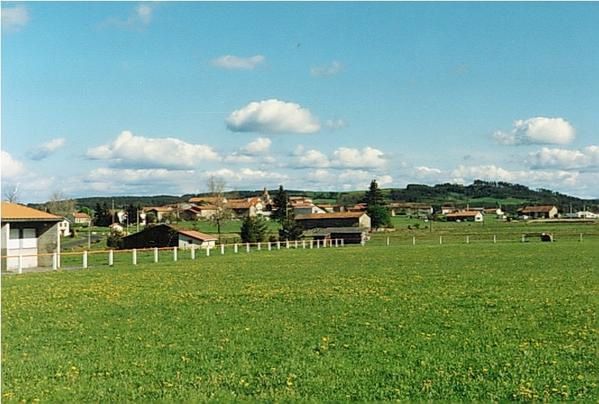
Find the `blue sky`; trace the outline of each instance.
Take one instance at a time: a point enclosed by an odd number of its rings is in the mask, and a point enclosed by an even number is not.
[[[402,187],[409,183],[471,182],[475,178],[506,181],[553,189],[584,197],[599,197],[599,3],[268,3],[2,2],[2,182],[5,189],[18,185],[22,201],[42,201],[57,191],[69,196],[183,193],[205,191],[209,175],[224,177],[230,189],[256,189],[281,185],[295,189],[347,190],[365,188],[373,177],[384,187]]]

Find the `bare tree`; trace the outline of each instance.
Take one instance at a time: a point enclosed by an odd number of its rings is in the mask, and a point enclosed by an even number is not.
[[[208,189],[212,197],[212,203],[215,207],[215,213],[210,217],[210,221],[216,225],[218,234],[219,243],[221,243],[221,226],[223,222],[231,218],[231,212],[227,207],[225,201],[224,192],[226,184],[225,180],[219,177],[212,176],[208,178],[207,183]]]
[[[56,191],[51,194],[49,201],[45,204],[49,212],[57,215],[62,216],[72,215],[75,210],[75,201],[72,199],[68,199],[61,191]]]
[[[17,183],[16,185],[8,186],[4,191],[4,195],[3,195],[5,200],[12,203],[16,203],[18,202],[20,198],[19,189],[19,184]]]

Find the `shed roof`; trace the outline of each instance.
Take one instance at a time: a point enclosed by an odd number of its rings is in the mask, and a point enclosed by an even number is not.
[[[539,205],[537,206],[527,206],[521,209],[522,214],[523,213],[547,213],[556,207],[553,205]]]
[[[216,237],[206,234],[193,230],[182,230],[174,229],[179,233],[188,237],[202,241],[214,241],[218,240]]]
[[[367,213],[364,212],[335,212],[331,213],[324,213],[308,214],[298,215],[294,218],[297,220],[315,220],[313,219],[320,220],[330,219],[345,218],[358,218]]]
[[[7,202],[1,202],[1,211],[0,216],[3,221],[62,221],[63,217],[55,215],[39,210],[18,204]]]
[[[462,210],[464,211],[459,211],[451,213],[446,214],[446,217],[474,217],[482,213],[478,211],[466,210]]]

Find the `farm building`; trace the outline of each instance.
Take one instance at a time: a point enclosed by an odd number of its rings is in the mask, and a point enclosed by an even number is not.
[[[19,256],[21,256],[22,268],[32,268],[40,266],[52,266],[52,258],[51,253],[60,252],[60,236],[59,223],[63,221],[62,217],[14,203],[1,202],[1,246],[2,268],[10,270],[18,268]],[[37,254],[49,254],[39,256]]]
[[[298,204],[293,206],[293,211],[294,215],[316,214],[325,213],[327,212],[323,209],[313,204]]]
[[[213,205],[221,203],[225,203],[227,202],[227,198],[223,197],[207,196],[203,196],[199,197],[193,197],[188,200],[189,204],[202,205]]]
[[[236,217],[247,217],[245,216],[255,217],[258,213],[262,212],[264,207],[263,203],[261,199],[257,197],[252,198],[234,199],[228,200],[225,206],[233,212]]]
[[[137,233],[132,234],[123,238],[123,248],[128,249],[138,248],[171,247],[190,248],[194,247],[203,248],[211,248],[215,246],[217,238],[213,236],[191,230],[183,230],[177,229],[172,226],[165,224],[149,227]]]
[[[157,223],[166,220],[167,217],[174,213],[175,213],[175,211],[172,207],[168,206],[163,206],[165,207],[149,207],[142,209],[145,214],[152,213],[156,219]]]
[[[450,213],[454,213],[454,212],[458,211],[458,209],[451,205],[445,205],[441,207],[441,213],[442,215],[446,215]]]
[[[68,219],[63,219],[62,221],[58,223],[58,227],[59,233],[62,237],[66,237],[72,235],[71,231],[70,226],[71,228],[71,223]]]
[[[544,218],[548,219],[553,218],[558,218],[558,210],[556,206],[552,205],[540,205],[538,206],[527,206],[518,210],[519,216],[526,218],[530,218],[534,219],[539,218]]]
[[[179,215],[180,219],[189,221],[193,221],[203,219],[208,219],[214,215],[217,211],[217,207],[210,205],[202,205],[198,206],[191,206],[190,208],[182,210]]]
[[[91,217],[86,213],[82,212],[77,212],[73,213],[73,220],[75,224],[82,224],[89,225],[91,221]]]
[[[481,222],[485,219],[483,215],[480,211],[468,210],[462,210],[446,214],[447,221],[470,221]]]
[[[577,218],[590,219],[597,219],[599,218],[599,214],[588,211],[579,211],[575,214]]]
[[[369,239],[367,228],[353,227],[330,227],[328,228],[318,228],[306,231],[302,234],[306,238],[311,238],[315,240],[327,240],[342,239],[345,244],[358,244],[365,242]]]
[[[408,216],[417,215],[421,215],[425,216],[433,214],[433,208],[431,205],[422,203],[398,202],[393,202],[388,205],[391,216],[402,215],[410,215]]]
[[[326,213],[343,212],[345,211],[345,207],[341,205],[331,204],[318,204],[317,206],[326,212]]]
[[[365,228],[369,231],[371,228],[371,219],[365,212],[340,212],[338,213],[327,213],[300,215],[296,216],[295,221],[305,230],[318,228],[341,227],[358,227]]]

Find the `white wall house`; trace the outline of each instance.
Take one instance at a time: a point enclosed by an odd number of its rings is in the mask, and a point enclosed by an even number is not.
[[[178,248],[200,248],[204,249],[209,248],[214,248],[218,239],[216,237],[202,233],[197,231],[187,230],[178,230]]]
[[[2,270],[16,270],[19,266],[19,260],[22,268],[32,268],[40,266],[52,266],[52,260],[51,253],[60,252],[60,237],[59,223],[63,221],[62,217],[14,203],[2,202],[0,215],[2,224],[0,229],[2,265]]]

